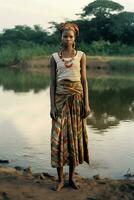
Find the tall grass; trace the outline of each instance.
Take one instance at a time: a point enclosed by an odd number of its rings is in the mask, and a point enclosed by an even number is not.
[[[52,53],[53,52],[58,50],[59,46],[57,46],[41,45],[33,44],[29,46],[25,46],[25,48],[19,46],[19,47],[14,45],[8,46],[10,45],[5,46],[0,49],[0,67],[9,66],[11,65],[23,63],[28,60],[32,59],[32,58],[37,56],[48,55]]]
[[[8,46],[6,47],[1,49],[0,52],[0,66],[4,66],[11,65],[14,63],[15,59],[15,54],[13,50],[10,46]]]
[[[26,61],[38,56],[49,55],[56,51],[60,50],[60,46],[56,44],[50,45],[41,45],[30,42],[22,41],[24,42],[19,41],[21,42],[16,44],[8,43],[7,45],[0,48],[0,67],[13,65],[14,64],[24,63]],[[111,43],[110,43],[107,41],[100,40],[102,41],[95,41],[90,44],[81,43],[77,44],[76,48],[81,50],[85,52],[87,55],[94,56],[96,55],[107,56],[134,56],[134,47],[125,45],[120,43],[121,42]],[[132,69],[133,67],[132,61],[128,62],[124,60],[116,61],[113,60],[109,62],[109,63],[111,67],[114,67],[119,64],[123,64],[124,66],[129,63],[129,67],[130,65]]]
[[[120,42],[112,43],[108,42],[110,41],[99,40],[101,41],[94,41],[90,44],[83,43],[83,42],[78,45],[80,49],[87,53],[87,54],[92,55],[111,56],[134,56],[134,48],[133,46],[129,46],[124,44],[121,44]]]
[[[22,49],[18,50],[18,52],[16,54],[16,60],[19,62],[17,63],[21,63],[25,61],[30,59],[35,56],[39,56],[45,54],[44,49],[42,47],[38,46],[33,48]]]

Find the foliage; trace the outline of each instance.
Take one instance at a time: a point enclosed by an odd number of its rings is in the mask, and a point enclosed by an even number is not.
[[[82,12],[81,17],[83,17],[93,15],[96,17],[108,17],[112,14],[111,13],[116,11],[117,12],[121,11],[125,8],[123,6],[115,2],[108,0],[97,0],[95,1],[90,3],[86,6],[83,9],[83,14]]]
[[[134,55],[134,36],[134,12],[129,12],[123,11],[123,6],[113,1],[107,0],[96,0],[84,7],[81,16],[82,18],[75,20],[70,21],[77,23],[80,29],[80,35],[76,38],[77,46],[86,52],[92,55]],[[44,29],[39,25],[35,25],[31,27],[24,25],[17,25],[13,28],[4,29],[2,33],[0,33],[0,66],[5,66],[25,61],[26,59],[30,59],[34,56],[42,55],[46,54],[50,54],[60,48],[60,38],[61,36],[57,28],[59,25],[59,23],[53,21],[49,22],[50,26],[51,33]],[[85,19],[90,16],[95,16],[87,19]]]

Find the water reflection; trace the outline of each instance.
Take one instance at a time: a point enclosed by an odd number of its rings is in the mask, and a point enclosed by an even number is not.
[[[109,128],[113,126],[117,126],[122,120],[132,120],[133,122],[134,116],[134,76],[129,76],[124,78],[124,77],[119,76],[114,77],[110,76],[109,77],[97,78],[99,79],[93,78],[89,79],[89,89],[90,101],[92,112],[88,120],[88,124],[89,124],[93,125],[91,126],[100,130],[101,130]]]
[[[4,118],[14,125],[14,127],[18,127],[18,130],[22,132],[25,137],[32,139],[37,141],[37,138],[40,140],[41,139],[37,137],[31,137],[34,135],[39,133],[37,132],[42,132],[43,136],[44,134],[45,126],[44,126],[46,122],[48,122],[49,117],[48,115],[50,107],[49,102],[49,91],[48,87],[45,91],[40,91],[36,96],[33,90],[31,90],[28,92],[14,93],[14,91],[3,91],[2,86],[0,89],[0,100],[1,98],[0,104],[1,108],[0,109],[0,117],[3,122]],[[10,128],[11,133],[15,131]],[[48,123],[47,126],[48,128]]]
[[[103,130],[111,127],[119,125],[120,121],[125,120],[133,120],[134,118],[134,75],[129,73],[125,74],[119,74],[115,73],[110,74],[107,72],[100,73],[100,71],[98,72],[92,73],[88,75],[89,93],[90,103],[92,111],[89,117],[87,122],[94,128],[99,130]],[[35,93],[45,89],[45,88],[49,86],[50,80],[49,75],[37,74],[29,73],[25,71],[21,71],[20,69],[11,70],[7,69],[0,69],[0,85],[2,85],[3,90],[12,90],[19,93],[19,95],[23,95],[23,92],[27,92],[32,90]],[[26,105],[23,106],[26,108]],[[30,91],[29,94],[30,97]]]
[[[50,80],[49,75],[37,74],[32,73],[24,71],[25,70],[17,69],[0,69],[0,85],[2,85],[4,90],[12,90],[16,92],[27,92],[32,89],[35,93],[40,91],[41,89],[45,89],[49,84]]]
[[[49,87],[45,91],[43,90],[35,94],[33,90],[31,90],[28,92],[18,92],[16,93],[12,90],[3,90],[3,87],[0,87],[0,139],[1,137],[0,144],[0,158],[5,160],[5,158],[10,160],[10,165],[13,166],[17,165],[26,166],[32,165],[33,169],[39,170],[45,168],[50,168],[50,158],[48,155],[48,152],[50,152],[50,130],[51,124],[50,126],[51,121],[49,115],[50,104],[49,103]],[[48,163],[45,166],[44,163]],[[49,161],[48,162],[48,157],[49,157]]]

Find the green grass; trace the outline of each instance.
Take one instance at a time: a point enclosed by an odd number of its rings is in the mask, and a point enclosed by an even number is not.
[[[1,48],[0,51],[0,67],[11,66],[9,65],[20,64],[26,62],[26,61],[38,56],[48,55],[55,51],[60,47],[56,46],[52,46],[44,45],[44,46],[32,44],[28,47],[22,48],[24,47],[11,46],[9,45]]]
[[[14,63],[15,59],[15,53],[11,47],[9,46],[6,47],[1,49],[0,52],[0,66],[4,66],[11,65]]]
[[[99,40],[101,41],[95,41],[90,44],[81,43],[76,45],[76,48],[81,50],[91,57],[97,55],[105,58],[107,59],[103,62],[107,62],[108,65],[111,70],[115,70],[120,71],[120,70],[133,71],[134,69],[134,47],[125,45],[118,42],[114,43],[110,43],[107,41]],[[20,44],[9,44],[0,48],[0,67],[4,67],[9,66],[16,64],[23,64],[27,61],[39,56],[51,55],[54,52],[59,50],[61,46],[55,45],[41,45],[33,43],[27,42],[24,43],[20,42]]]

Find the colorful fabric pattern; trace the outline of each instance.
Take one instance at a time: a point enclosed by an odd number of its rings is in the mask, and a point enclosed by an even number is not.
[[[56,107],[58,111],[58,116],[57,120],[52,119],[51,140],[51,163],[52,167],[62,167],[67,164],[68,165],[71,163],[76,166],[83,163],[83,161],[87,162],[89,164],[88,142],[88,139],[86,127],[86,119],[85,119],[81,117],[83,113],[84,109],[83,108],[83,91],[81,83],[78,81],[73,82],[71,81],[66,80],[62,80],[57,83],[57,85],[55,99]]]

